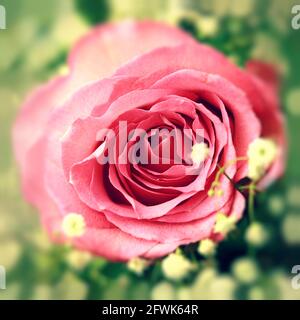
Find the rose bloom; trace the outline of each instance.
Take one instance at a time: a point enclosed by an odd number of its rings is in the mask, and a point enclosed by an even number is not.
[[[220,179],[220,186],[224,193],[221,197],[209,197],[208,193],[220,167],[232,160],[246,155],[249,144],[258,137],[266,137],[274,140],[280,148],[277,158],[259,183],[264,188],[283,173],[285,141],[282,116],[278,102],[276,77],[270,67],[258,62],[250,62],[245,70],[241,70],[215,49],[197,42],[187,34],[175,28],[152,22],[126,22],[102,25],[94,29],[76,44],[68,58],[69,74],[55,78],[32,93],[22,107],[13,130],[14,148],[21,174],[23,191],[28,201],[38,208],[43,224],[53,240],[59,243],[69,241],[76,247],[113,260],[125,261],[138,256],[151,259],[163,256],[173,251],[179,246],[218,236],[213,231],[218,212],[238,219],[242,216],[245,206],[245,198],[235,188],[233,182],[238,182],[247,176],[247,161],[234,162]],[[153,129],[166,128],[181,131],[185,128],[203,130],[203,139],[209,148],[210,156],[204,159],[199,174],[188,174],[189,164],[162,164],[114,163],[100,164],[99,158],[110,140],[99,137],[99,129],[111,128],[120,136],[127,133],[117,131],[119,121],[126,121],[129,129],[142,129],[149,132]],[[62,230],[63,220],[71,213],[84,218],[76,228],[77,236],[67,237]],[[150,147],[146,137],[143,142],[149,154],[160,155]],[[124,148],[116,156],[124,157]]]

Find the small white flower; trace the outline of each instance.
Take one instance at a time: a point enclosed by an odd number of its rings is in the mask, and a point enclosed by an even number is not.
[[[200,16],[196,23],[199,30],[202,34],[203,35],[209,37],[213,36],[218,32],[219,26],[219,22],[217,18],[213,16]]]
[[[257,286],[253,286],[255,287],[250,288],[248,292],[248,299],[251,300],[266,300],[266,294],[263,287]]]
[[[248,161],[248,177],[254,181],[257,181],[264,175],[266,170],[264,166],[260,164],[258,164],[253,161]]]
[[[287,201],[288,203],[291,207],[300,208],[300,185],[293,185],[288,189],[287,196]]]
[[[58,70],[58,74],[61,76],[65,76],[69,74],[70,72],[70,71],[69,67],[65,64],[61,66],[60,66]]]
[[[147,259],[138,258],[138,257],[130,260],[127,264],[128,269],[135,273],[139,275],[143,274],[143,273],[148,266],[149,266],[149,261],[145,260]]]
[[[195,279],[191,287],[192,300],[193,299],[206,300],[211,299],[211,295],[210,288],[213,282],[218,278],[218,274],[216,270],[211,266],[205,266],[199,273]]]
[[[278,195],[272,195],[274,196],[270,196],[268,203],[269,210],[270,214],[276,217],[276,216],[280,216],[284,211],[285,207],[285,203],[284,198]]]
[[[252,245],[256,247],[261,247],[264,245],[265,245],[269,238],[269,234],[265,227],[260,223],[255,222],[250,225],[246,231],[245,237],[247,242]]]
[[[22,249],[21,245],[15,240],[11,239],[2,239],[0,243],[0,263],[8,270],[9,270],[14,267],[17,263],[21,255]]]
[[[65,275],[60,280],[53,288],[53,295],[56,299],[63,300],[61,299],[70,300],[84,300],[87,296],[89,288],[88,287],[87,283],[85,282],[77,276],[69,271],[63,274]]]
[[[212,280],[207,291],[209,291],[209,299],[214,300],[233,300],[235,297],[235,293],[237,289],[237,284],[235,280],[230,276],[224,275],[218,275],[217,277]]]
[[[236,0],[231,0],[228,9],[230,12],[230,16],[239,17],[246,17],[251,15],[255,9],[254,8],[255,2],[251,0],[242,0],[244,1]]]
[[[92,255],[88,252],[76,250],[71,250],[67,255],[66,259],[69,265],[75,269],[80,270],[81,270],[86,267],[88,263],[92,260]]]
[[[179,300],[191,300],[193,299],[192,294],[192,292],[190,288],[188,287],[183,287],[179,288],[177,292],[177,297],[175,297]]]
[[[210,239],[205,239],[201,241],[200,242],[198,247],[198,251],[201,255],[206,256],[211,256],[215,254],[216,248],[216,243]]]
[[[211,267],[205,267],[197,276],[194,282],[193,287],[195,289],[195,293],[197,292],[204,291],[217,276],[217,272],[214,268],[210,266]]]
[[[218,213],[216,217],[216,222],[214,227],[214,231],[215,233],[219,233],[225,236],[235,228],[236,224],[237,221],[235,216],[233,215],[227,216],[223,213]]]
[[[194,265],[185,257],[180,253],[172,253],[162,261],[162,270],[164,274],[168,279],[175,280],[180,280],[186,277],[190,271],[191,272],[194,268]]]
[[[300,216],[298,212],[291,212],[289,213],[288,213],[283,221],[282,226],[282,232],[285,242],[290,245],[300,245],[300,231],[299,233],[300,227]]]
[[[193,145],[191,154],[191,158],[193,162],[193,163],[200,164],[207,159],[210,153],[210,150],[207,144],[203,142],[199,143],[197,143]]]
[[[64,234],[68,237],[72,238],[75,237],[79,237],[83,235],[85,233],[86,229],[86,224],[84,218],[81,214],[73,213],[69,213],[71,214],[66,215],[63,220],[62,223],[62,230]]]
[[[278,154],[278,150],[277,146],[273,140],[265,138],[257,138],[250,144],[248,150],[247,154],[248,158],[248,177],[255,181],[259,180],[264,174],[265,172],[275,160]]]
[[[174,300],[176,297],[176,292],[174,288],[170,283],[166,282],[160,282],[152,289],[151,296],[152,300]]]
[[[276,269],[271,275],[271,280],[274,285],[275,289],[276,287],[277,294],[278,299],[283,300],[300,300],[300,292],[299,290],[295,290],[291,284],[291,281],[290,276],[287,275],[286,272],[280,269]]]
[[[257,265],[254,260],[247,258],[240,258],[233,263],[232,268],[232,272],[235,277],[242,283],[248,284],[252,283],[258,279],[259,275],[259,270]]]
[[[299,105],[300,99],[300,88],[295,88],[291,90],[290,90],[287,95],[286,102],[287,109],[292,116],[300,116],[300,103]]]
[[[34,291],[32,296],[32,300],[51,300],[52,296],[52,290],[51,286],[46,285],[42,284],[38,284],[34,289]]]

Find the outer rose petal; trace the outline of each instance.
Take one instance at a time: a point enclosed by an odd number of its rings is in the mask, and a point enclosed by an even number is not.
[[[192,243],[211,236],[216,217],[216,211],[221,211],[228,212],[236,217],[237,221],[241,218],[245,205],[245,197],[236,190],[231,190],[231,200],[218,210],[212,210],[210,215],[200,219],[199,218],[191,221],[178,223],[174,222],[171,223],[158,221],[156,219],[146,220],[141,220],[122,217],[107,211],[104,213],[108,220],[125,232],[137,237],[143,237],[144,239],[158,241],[162,243],[167,243],[180,242],[184,244]],[[233,188],[232,186],[227,189]]]
[[[132,21],[128,21],[122,23],[101,25],[93,30],[89,35],[85,37],[76,45],[69,58],[69,63],[72,68],[74,67],[74,71],[76,77],[95,80],[112,75],[119,67],[128,61],[153,49],[166,46],[170,47],[175,46],[181,43],[194,42],[194,40],[186,33],[177,28],[173,28],[164,24],[156,22],[148,22],[146,21],[137,23]]]
[[[188,243],[195,242],[200,239],[206,238],[210,236],[216,217],[214,212],[208,217],[185,223],[171,223],[171,224],[149,220],[141,220],[122,217],[118,215],[109,212],[105,212],[105,215],[110,222],[117,226],[123,231],[137,237],[142,237],[148,240],[157,241],[163,243],[184,242]]]
[[[79,238],[74,238],[72,241],[75,246],[84,250],[87,250],[95,254],[106,258],[113,261],[126,261],[137,256],[146,256],[150,258],[155,258],[171,252],[180,244],[176,243],[171,244],[168,246],[163,246],[159,243],[154,241],[148,241],[143,239],[139,239],[123,232],[109,223],[102,214],[90,212],[84,216],[87,221],[87,229],[85,235]],[[57,243],[65,242],[64,236],[61,233],[61,223],[63,215],[51,201],[47,203],[44,203],[44,207],[41,211],[42,215],[42,222],[52,240]]]
[[[277,94],[279,87],[280,82],[278,73],[272,65],[256,60],[249,60],[246,65],[246,70],[256,76],[262,80],[269,86],[273,89],[275,94]]]
[[[109,259],[113,261],[126,261],[134,257],[147,255],[146,254],[160,244],[154,241],[149,241],[142,239],[136,238],[116,228],[107,229],[103,228],[91,228],[87,230],[85,235],[79,239],[73,241],[77,248],[78,247],[91,252],[95,254]],[[174,250],[174,246],[172,245],[170,250]],[[171,252],[166,250],[165,250],[165,252]]]
[[[266,108],[261,110],[259,113],[259,117],[263,124],[263,135],[264,135],[273,139],[277,142],[280,147],[279,150],[279,155],[274,163],[269,170],[266,176],[259,182],[259,187],[263,189],[269,186],[277,178],[284,174],[285,168],[287,150],[287,146],[285,122],[284,117],[280,110],[280,105],[278,95],[278,90],[279,84],[278,75],[273,67],[257,61],[250,61],[247,65],[247,69],[253,74],[252,79],[256,85],[261,94],[261,98]]]

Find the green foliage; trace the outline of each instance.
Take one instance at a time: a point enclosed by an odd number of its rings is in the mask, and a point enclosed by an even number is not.
[[[78,11],[86,20],[88,22],[93,25],[96,24],[103,22],[109,17],[109,4],[108,0],[74,0],[75,2],[76,7]]]

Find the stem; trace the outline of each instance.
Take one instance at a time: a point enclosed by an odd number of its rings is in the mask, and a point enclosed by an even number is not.
[[[246,161],[249,159],[246,157],[239,157],[235,159],[228,162],[222,167],[219,170],[216,175],[215,181],[217,181],[218,182],[222,174],[224,174],[228,177],[225,171],[226,171],[226,169],[230,167],[232,165],[240,161]]]
[[[228,162],[222,167],[218,166],[219,169],[217,173],[214,181],[217,183],[218,183],[222,174],[224,174],[234,186],[236,190],[242,194],[242,190],[240,190],[237,184],[230,178],[226,172],[226,169],[232,165],[240,161],[246,161],[249,159],[246,157],[239,157],[235,159]]]
[[[242,191],[247,190],[249,191],[250,187],[250,185],[240,186],[237,185],[237,188]],[[255,186],[253,186],[254,191],[259,192],[261,192],[261,190]]]
[[[249,186],[249,193],[248,210],[250,222],[254,222],[255,220],[254,211],[254,207],[255,189],[255,184],[256,183],[252,182],[251,183]]]

